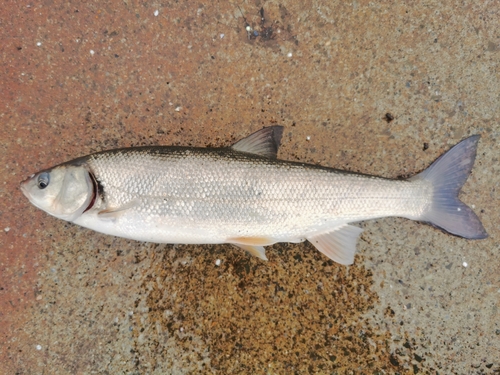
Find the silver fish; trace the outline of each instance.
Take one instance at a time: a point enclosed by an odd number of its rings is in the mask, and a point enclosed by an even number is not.
[[[465,139],[439,158],[426,170],[406,180],[394,180],[301,163],[275,159],[283,130],[280,125],[262,129],[227,148],[151,147],[127,148],[101,152],[82,157],[39,172],[22,182],[21,189],[33,205],[58,218],[107,234],[146,242],[188,244],[211,244],[230,243],[266,260],[264,247],[279,242],[301,242],[307,240],[330,259],[345,265],[353,264],[357,238],[363,230],[348,223],[384,217],[397,216],[429,223],[455,235],[471,239],[484,239],[487,234],[476,214],[457,197],[474,164],[479,135]]]

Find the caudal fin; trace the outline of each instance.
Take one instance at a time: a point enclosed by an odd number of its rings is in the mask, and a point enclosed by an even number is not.
[[[409,180],[426,180],[431,182],[434,188],[433,201],[426,213],[424,213],[420,219],[439,227],[452,234],[466,238],[473,239],[482,239],[488,236],[481,222],[472,209],[459,200],[458,196],[459,192],[469,175],[475,161],[477,144],[479,140],[479,135],[474,135],[464,140],[455,146],[439,158],[428,168],[424,171]]]

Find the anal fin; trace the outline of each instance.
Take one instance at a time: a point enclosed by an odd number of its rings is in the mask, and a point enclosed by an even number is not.
[[[329,258],[340,264],[349,265],[353,263],[356,250],[357,239],[363,230],[357,227],[349,225],[343,225],[330,231],[312,235],[306,238],[321,252]]]

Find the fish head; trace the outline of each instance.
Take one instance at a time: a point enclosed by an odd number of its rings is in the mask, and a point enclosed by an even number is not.
[[[41,171],[31,176],[21,183],[21,190],[33,205],[54,216],[63,220],[72,221],[76,219],[92,205],[95,199],[96,187],[93,178],[87,169],[83,166],[61,165],[53,168]]]

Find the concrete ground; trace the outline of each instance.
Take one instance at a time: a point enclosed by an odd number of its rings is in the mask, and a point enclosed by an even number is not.
[[[142,2],[133,0],[65,2],[58,1],[6,2],[0,10],[0,137],[1,141],[0,232],[0,361],[4,374],[407,374],[500,374],[500,218],[500,152],[500,3],[496,1],[353,2],[314,0],[303,5],[300,1]],[[58,220],[31,206],[19,190],[19,182],[37,170],[99,150],[140,145],[225,146],[271,123],[286,126],[279,157],[388,177],[409,176],[421,170],[457,142],[471,134],[481,134],[475,167],[460,197],[475,210],[491,237],[476,242],[454,237],[429,226],[397,218],[364,222],[355,265],[347,267],[332,263],[309,244],[278,244],[268,249],[268,263],[252,257],[231,246],[180,246],[147,244],[102,235]]]

